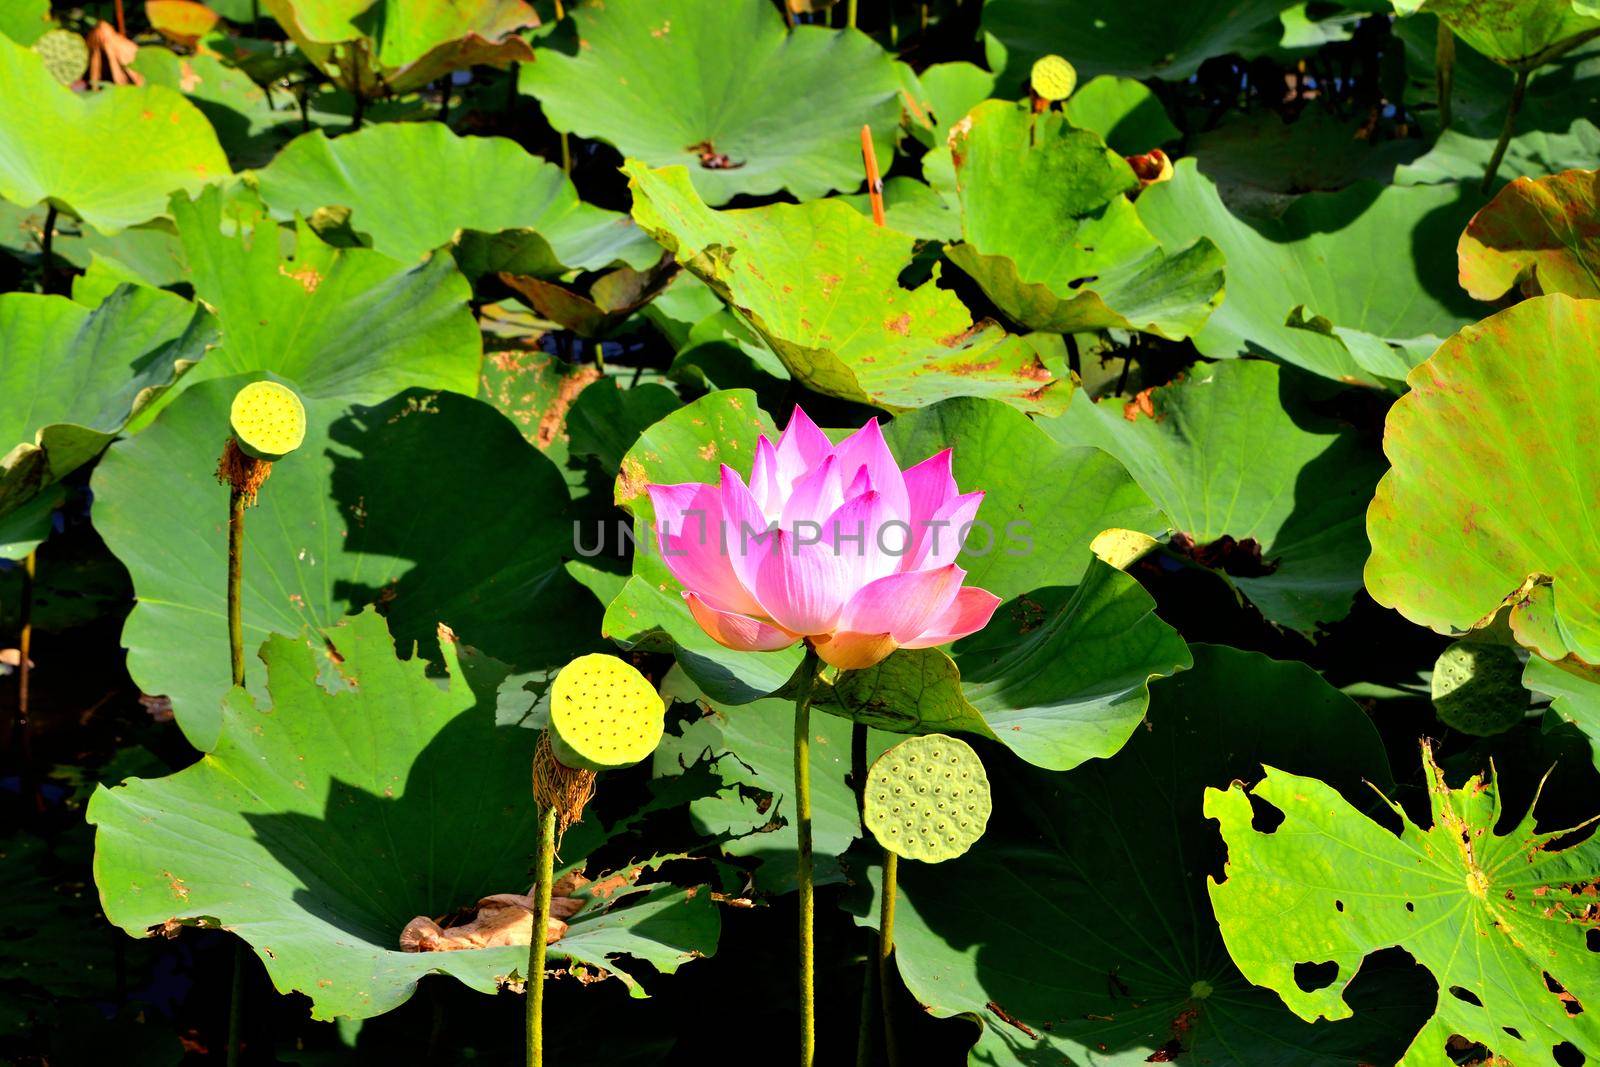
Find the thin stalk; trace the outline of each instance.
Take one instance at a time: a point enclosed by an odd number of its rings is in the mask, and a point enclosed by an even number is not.
[[[245,952],[242,944],[236,941],[234,947],[233,966],[228,1023],[227,1048],[225,1059],[227,1067],[236,1067],[239,1058],[242,1035],[242,1008],[244,997],[244,980]]]
[[[1509,103],[1503,128],[1486,170],[1481,188],[1484,194],[1489,194],[1515,129],[1516,119],[1522,105],[1529,77],[1528,70],[1521,70],[1516,75],[1512,96]]]
[[[883,196],[883,184],[880,174],[870,125],[864,124],[860,132],[860,137],[867,182],[867,189],[874,223],[880,227],[886,224]]]
[[[555,0],[554,6],[555,15],[558,22],[564,19],[565,16],[563,0]]]
[[[259,5],[259,0],[251,0],[251,25],[252,27],[258,24],[260,20]]]
[[[856,1059],[857,1067],[873,1067],[873,1021],[875,1016],[877,967],[873,958],[869,957],[863,973],[863,979]]]
[[[228,534],[227,606],[229,637],[233,686],[243,686],[245,681],[245,664],[242,625],[242,567],[245,495],[240,489],[234,488],[230,490],[230,510]]]
[[[114,0],[115,17],[119,34],[126,36],[127,33],[124,12],[122,0]]]
[[[873,1045],[872,1026],[874,1013],[876,968],[873,959],[869,956],[864,970],[857,1047],[857,1067],[871,1067]],[[867,726],[862,722],[853,722],[851,734],[851,782],[863,835],[867,833],[864,821],[864,805],[867,768],[866,748],[867,744]]]
[[[846,11],[846,27],[853,29],[857,27],[857,16],[858,0],[847,0]]]
[[[22,794],[25,815],[30,815],[38,808],[37,795],[34,781],[31,745],[30,692],[33,594],[35,583],[37,562],[35,550],[26,556],[23,567],[20,609],[20,633],[18,642],[19,662],[17,670],[18,686],[16,718],[14,724],[14,739],[21,764]]]
[[[367,101],[365,95],[358,91],[355,95],[355,101],[350,132],[355,132],[362,128]]]
[[[535,915],[530,944],[526,999],[526,1067],[543,1067],[543,1043],[542,1022],[544,999],[544,977],[547,949],[545,936],[550,919],[557,815],[556,807],[550,804],[540,812],[540,836],[536,861]]]
[[[448,124],[450,107],[452,84],[451,77],[447,75],[440,80],[441,92],[441,99],[438,117],[438,121],[444,124]]]
[[[560,136],[560,145],[562,169],[566,174],[570,176],[572,169],[572,158],[569,133],[563,132]]]
[[[1441,129],[1449,128],[1452,123],[1453,111],[1452,105],[1455,44],[1453,29],[1441,18],[1438,22],[1436,44],[1436,83]]]
[[[884,854],[879,928],[878,979],[883,1019],[886,1056],[889,1067],[898,1067],[898,1050],[893,1018],[893,991],[892,956],[894,944],[894,922],[897,893],[897,878],[898,856],[886,848]]]
[[[58,214],[57,208],[53,204],[48,207],[41,235],[41,289],[47,294],[52,293],[54,280],[53,253],[53,244]]]
[[[815,1057],[814,932],[814,900],[812,824],[812,802],[809,771],[810,711],[821,661],[808,644],[800,670],[795,709],[793,746],[797,847],[798,929],[799,937],[800,1067],[812,1067]]]

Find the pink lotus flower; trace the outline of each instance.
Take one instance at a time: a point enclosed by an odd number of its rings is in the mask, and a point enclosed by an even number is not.
[[[934,647],[970,634],[986,625],[1000,601],[990,591],[962,585],[967,573],[954,562],[984,494],[959,494],[948,448],[903,472],[892,456],[875,418],[835,447],[798,406],[775,447],[764,435],[758,441],[748,485],[730,466],[721,466],[720,485],[697,483],[647,486],[655,510],[659,547],[698,624],[721,645],[741,651],[774,651],[806,638],[825,662],[845,670],[875,665],[896,649]]]

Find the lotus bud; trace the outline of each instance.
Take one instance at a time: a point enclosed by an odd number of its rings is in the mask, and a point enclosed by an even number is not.
[[[42,57],[46,70],[61,84],[69,86],[84,76],[89,63],[89,47],[81,36],[69,30],[57,28],[47,31],[32,46],[34,51]]]
[[[247,507],[255,504],[257,494],[271,472],[273,462],[298,449],[306,433],[306,412],[297,395],[290,389],[276,382],[258,381],[245,386],[235,395],[230,408],[231,435],[225,445],[216,473],[218,481],[229,485]]]
[[[1074,92],[1077,82],[1077,74],[1074,67],[1060,55],[1047,55],[1036,61],[1030,70],[1030,87],[1034,102],[1034,111],[1044,111],[1050,104],[1066,100]]]
[[[1523,663],[1515,649],[1507,646],[1457,640],[1436,659],[1431,680],[1432,702],[1441,720],[1454,729],[1473,736],[1490,736],[1504,732],[1520,722],[1529,709],[1528,695],[1521,682]]]
[[[864,821],[883,848],[903,857],[936,863],[965,853],[984,833],[992,808],[989,782],[978,754],[967,743],[941,733],[911,737],[883,753],[870,767],[865,788]]]

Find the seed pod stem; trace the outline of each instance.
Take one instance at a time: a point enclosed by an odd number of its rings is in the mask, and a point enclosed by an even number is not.
[[[544,978],[547,949],[544,931],[548,928],[551,906],[557,815],[555,805],[540,808],[540,835],[536,859],[535,908],[536,912],[530,944],[526,999],[527,1067],[543,1067],[542,1015],[544,999]]]
[[[898,1050],[893,1014],[894,977],[892,959],[894,944],[894,925],[897,883],[898,855],[886,847],[884,851],[877,963],[886,1056],[889,1067],[898,1067]]]

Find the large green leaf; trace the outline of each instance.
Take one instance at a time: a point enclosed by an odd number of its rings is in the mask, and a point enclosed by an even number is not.
[[[1520,178],[1508,185],[1470,221],[1458,244],[1459,274],[1462,285],[1475,299],[1497,301],[1516,287],[1526,296],[1557,292],[1581,298],[1600,298],[1600,230],[1594,223],[1600,216],[1600,171],[1572,170],[1535,179]]]
[[[100,453],[138,411],[167,389],[188,364],[200,359],[216,338],[215,322],[202,309],[170,293],[129,285],[118,288],[96,308],[88,308],[64,297],[18,293],[0,295],[0,460],[0,518],[17,512],[43,490]]]
[[[1115,327],[1180,339],[1198,330],[1222,299],[1223,261],[1217,246],[1204,236],[1169,254],[1143,225],[1129,196],[1140,184],[1129,165],[1092,132],[1074,128],[1060,112],[1033,115],[1030,105],[988,101],[971,110],[949,137],[962,211],[962,242],[946,248],[951,261],[972,276],[1007,317],[1030,329],[1068,333]]]
[[[1120,403],[1095,404],[1081,391],[1065,416],[1041,424],[1061,441],[1098,446],[1117,458],[1174,522],[1175,528],[1203,547],[1225,536],[1258,544],[1265,573],[1230,578],[1271,621],[1307,633],[1345,617],[1361,584],[1368,546],[1363,526],[1366,507],[1384,467],[1381,458],[1354,430],[1311,412],[1293,375],[1268,362],[1249,360],[1195,365],[1180,382],[1151,391],[1152,416],[1127,418]]]
[[[50,0],[13,0],[0,13],[0,33],[23,45],[30,45],[55,25],[52,18]]]
[[[368,249],[339,249],[324,243],[304,224],[296,226],[294,254],[288,258],[280,251],[278,226],[245,207],[238,236],[224,234],[225,197],[214,187],[195,199],[174,196],[172,206],[197,298],[216,312],[224,339],[188,382],[244,372],[267,371],[289,380],[306,398],[334,397],[373,404],[413,385],[471,394],[477,392],[482,344],[469,304],[470,289],[447,255],[408,265]]]
[[[566,490],[560,472],[489,405],[453,394],[410,391],[372,408],[351,407],[341,400],[307,399],[307,438],[299,450],[277,464],[245,522],[242,607],[246,644],[254,646],[269,634],[332,627],[343,614],[373,603],[383,606],[399,638],[417,641],[444,620],[475,646],[527,672],[553,667],[594,642],[594,629],[579,606],[584,595],[561,571],[561,557],[573,544]],[[225,600],[227,492],[212,475],[227,432],[229,404],[242,378],[198,384],[178,398],[147,431],[112,448],[94,474],[96,525],[113,553],[129,568],[138,602],[123,628],[129,671],[144,692],[170,696],[180,725],[195,747],[208,751],[217,739],[220,705],[229,685]],[[262,678],[249,678],[252,694],[263,695]]]
[[[1525,688],[1551,697],[1551,709],[1559,718],[1571,723],[1587,737],[1594,765],[1600,769],[1600,679],[1591,672],[1566,669],[1562,666],[1535,656],[1529,658],[1524,670],[1522,680]]]
[[[1195,1062],[1220,1067],[1319,1067],[1332,1063],[1391,1062],[1427,1008],[1391,985],[1373,1011],[1390,1015],[1388,1032],[1364,1022],[1312,1027],[1294,1018],[1274,995],[1253,988],[1230,963],[1205,898],[1205,876],[1217,866],[1220,852],[1201,815],[1202,788],[1260,776],[1262,761],[1318,771],[1359,797],[1363,777],[1385,784],[1389,776],[1381,740],[1360,710],[1304,666],[1217,646],[1196,645],[1194,669],[1154,684],[1147,723],[1119,754],[1064,775],[1024,768],[990,769],[997,800],[986,836],[966,856],[934,866],[901,863],[894,958],[910,992],[936,1016],[970,1015],[984,1024],[972,1062],[996,1065],[1079,1063],[1123,1067],[1157,1061]]]
[[[1600,1002],[1600,969],[1594,965],[1592,900],[1600,875],[1600,837],[1575,842],[1568,831],[1538,831],[1533,807],[1506,833],[1497,832],[1503,815],[1496,783],[1475,775],[1460,789],[1449,788],[1428,747],[1423,748],[1432,824],[1424,829],[1392,804],[1399,833],[1365,816],[1325,782],[1272,768],[1258,786],[1207,789],[1204,813],[1219,821],[1229,855],[1224,879],[1211,885],[1211,897],[1229,953],[1247,978],[1274,991],[1303,1020],[1344,1019],[1355,1013],[1343,991],[1367,954],[1397,944],[1433,973],[1440,987],[1434,1012],[1399,1063],[1448,1066],[1452,1034],[1484,1045],[1514,1063],[1582,1062],[1550,1055],[1561,1044],[1588,1055],[1600,1048],[1600,1020],[1584,1007]],[[1273,806],[1283,818],[1272,830],[1256,829],[1253,801]],[[1300,981],[1300,967],[1334,965],[1317,983]]]
[[[1007,48],[1007,62],[999,82],[1005,85],[1026,82],[1032,63],[1045,54],[1061,54],[1084,75],[1118,74],[1140,79],[1156,76],[1171,80],[1186,80],[1207,58],[1237,52],[1253,55],[1276,46],[1281,34],[1278,13],[1294,6],[1294,0],[1152,0],[1146,3],[1120,3],[1115,0],[987,0],[983,9],[983,29],[998,38]]]
[[[559,166],[532,156],[508,138],[459,137],[440,122],[377,124],[334,140],[317,130],[297,138],[252,179],[263,201],[278,217],[311,216],[317,209],[335,205],[351,209],[348,225],[382,254],[410,264],[437,247],[451,245],[469,275],[497,269],[525,275],[554,275],[569,268],[600,269],[620,260],[643,270],[660,257],[660,250],[624,215],[584,204]]]
[[[1411,392],[1389,410],[1383,447],[1393,467],[1383,478],[1367,515],[1372,551],[1364,577],[1375,600],[1440,633],[1456,633],[1489,623],[1502,607],[1510,607],[1510,627],[1523,644],[1553,661],[1573,655],[1587,664],[1600,663],[1600,573],[1591,563],[1599,548],[1590,514],[1600,463],[1584,436],[1600,397],[1589,341],[1600,330],[1600,303],[1551,294],[1526,301],[1461,331],[1408,377]]]
[[[0,197],[27,208],[44,201],[109,234],[166,213],[170,194],[177,190],[192,191],[230,173],[228,162],[206,117],[179,93],[157,85],[117,87],[91,94],[77,94],[55,80],[38,54],[0,34],[0,96],[7,104],[0,112]]]
[[[1305,195],[1275,221],[1248,222],[1231,214],[1212,183],[1188,160],[1179,162],[1173,180],[1149,187],[1138,199],[1141,218],[1168,247],[1207,235],[1220,246],[1227,260],[1227,298],[1193,340],[1201,353],[1216,358],[1264,354],[1331,378],[1354,381],[1399,380],[1444,337],[1478,316],[1474,307],[1454,283],[1453,244],[1480,201],[1476,193],[1460,186],[1385,187],[1362,182],[1335,193]]]
[[[1480,0],[1393,0],[1394,9],[1403,16],[1423,11],[1437,16],[1474,50],[1514,69],[1532,69],[1600,31],[1600,7],[1588,0],[1512,0],[1508,2],[1484,2]]]
[[[899,650],[874,668],[843,673],[817,697],[817,708],[890,731],[906,733],[965,732],[996,739],[1027,762],[1052,770],[1069,770],[1091,759],[1112,756],[1132,737],[1146,711],[1151,681],[1189,667],[1191,656],[1179,634],[1154,614],[1155,602],[1132,577],[1093,557],[1077,588],[1042,587],[1002,605],[988,627],[950,649]]]
[[[406,92],[424,86],[448,73],[481,64],[504,65],[534,58],[531,47],[517,32],[540,23],[536,12],[525,0],[480,0],[474,3],[439,3],[434,0],[264,0],[262,7],[274,17],[307,57],[341,86],[367,97]]]
[[[892,58],[864,34],[805,25],[786,32],[781,14],[764,0],[594,0],[572,9],[578,40],[547,38],[535,61],[521,68],[521,89],[537,97],[555,128],[609,142],[624,154],[657,167],[682,164],[700,197],[718,205],[739,194],[766,194],[786,190],[803,200],[858,187],[864,180],[858,130],[870,124],[880,160],[892,158],[892,135],[899,122],[898,82]],[[721,167],[701,161],[724,156]]]
[[[725,211],[711,210],[699,199],[682,167],[653,171],[634,160],[625,165],[634,193],[633,217],[752,326],[795,378],[819,392],[902,412],[952,396],[969,395],[1002,399],[1025,411],[1060,411],[1069,394],[1024,340],[1009,337],[992,322],[974,324],[963,303],[934,279],[911,291],[900,286],[899,273],[911,263],[914,238],[876,225],[850,206],[833,200]]]
[[[143,76],[148,84],[161,85],[185,95],[208,119],[234,167],[239,168],[263,164],[303,129],[299,110],[280,101],[274,108],[274,99],[244,71],[209,54],[179,55],[164,47],[142,47],[130,69]]]
[[[524,893],[537,834],[537,814],[527,784],[537,732],[496,722],[496,689],[507,671],[439,632],[444,684],[432,679],[424,659],[399,660],[382,618],[369,611],[312,640],[274,635],[263,647],[268,676],[266,700],[235,690],[228,695],[219,742],[199,763],[161,780],[137,780],[94,794],[87,817],[97,828],[95,879],[109,920],[135,936],[159,932],[168,924],[221,925],[251,944],[278,990],[308,996],[314,1018],[375,1016],[403,1004],[424,974],[445,973],[485,993],[528,971],[525,946],[438,953],[400,952],[399,933],[414,916],[449,914],[493,893]],[[715,949],[720,919],[708,895],[661,885],[612,909],[595,899],[550,951],[552,955],[619,972],[615,956],[632,956],[666,972]],[[580,859],[569,847],[563,864]]]

